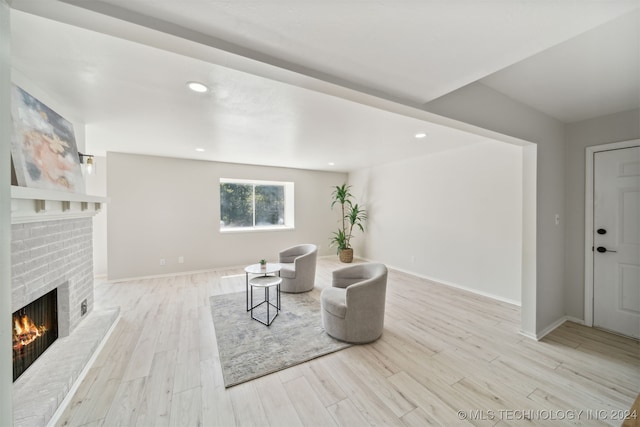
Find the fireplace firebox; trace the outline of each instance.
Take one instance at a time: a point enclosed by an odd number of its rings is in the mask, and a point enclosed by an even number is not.
[[[58,338],[57,299],[57,288],[50,292],[30,303],[26,306],[13,313],[12,323],[13,337],[13,382]]]

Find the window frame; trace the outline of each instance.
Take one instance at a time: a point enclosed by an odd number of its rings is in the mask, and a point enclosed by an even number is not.
[[[294,182],[286,181],[275,181],[228,178],[220,178],[218,188],[219,200],[219,231],[222,233],[238,233],[268,231],[278,231],[291,230],[295,229],[295,211]],[[239,227],[223,227],[222,222],[222,210],[220,205],[222,201],[222,195],[220,189],[222,184],[253,185],[252,208],[253,226]],[[256,203],[255,196],[256,186],[282,186],[284,189],[284,225],[271,225],[259,226],[255,225],[256,213]]]

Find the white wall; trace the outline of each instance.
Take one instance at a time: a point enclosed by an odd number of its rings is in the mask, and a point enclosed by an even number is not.
[[[329,238],[337,223],[338,213],[330,211],[330,195],[333,187],[347,181],[346,174],[268,167],[113,153],[107,153],[107,190],[110,201],[107,214],[108,254],[108,276],[109,280],[192,271],[254,263],[263,258],[275,261],[280,250],[299,243],[313,243],[319,246],[319,255],[333,254],[333,250],[328,248]],[[220,177],[295,182],[295,231],[260,231],[240,233],[219,233],[219,181]],[[166,259],[166,266],[160,266],[160,258]],[[184,264],[178,264],[177,259],[184,256]]]
[[[585,160],[586,147],[640,138],[640,109],[625,112],[567,125],[566,168],[566,215],[572,220],[567,222],[566,229],[566,263],[565,286],[565,303],[567,315],[580,319],[584,319],[584,272],[585,182]]]
[[[526,285],[527,279],[523,276],[523,331],[535,335],[542,333],[566,316],[584,320],[584,219],[585,147],[619,141],[640,138],[640,110],[634,110],[572,124],[566,125],[479,83],[474,83],[426,105],[426,109],[432,112],[536,143],[537,158],[536,201],[536,271],[532,273],[535,278],[535,290]],[[560,214],[561,224],[556,226],[553,219],[556,213]],[[524,210],[525,220],[532,213]],[[534,318],[529,318],[528,311],[534,311]],[[535,301],[526,295],[535,295]],[[524,195],[526,207],[527,191]]]
[[[536,260],[535,283],[531,283],[523,277],[522,304],[522,331],[529,335],[538,335],[564,317],[565,313],[564,302],[564,179],[565,157],[564,124],[534,109],[524,105],[480,83],[473,83],[425,105],[428,111],[536,143],[537,166],[535,186],[525,183],[525,187],[537,189],[535,213],[536,229],[535,256]],[[560,215],[560,225],[555,224],[555,214]],[[524,200],[529,200],[528,194],[523,194]],[[533,278],[533,271],[526,275]],[[531,245],[525,239],[525,247]],[[535,301],[528,298],[535,295]],[[527,158],[534,153],[527,153]],[[524,159],[528,164],[530,159]]]
[[[368,258],[386,263],[390,266],[441,282],[468,289],[478,293],[520,304],[522,234],[522,148],[502,143],[490,141],[478,145],[361,170],[349,174],[349,182],[353,187],[353,194],[366,205],[369,213],[366,236],[354,239],[356,251]]]
[[[10,157],[11,118],[10,107],[10,15],[9,8],[5,0],[0,0],[0,426],[9,426],[13,424],[12,398],[12,358],[11,287],[10,246],[11,232]]]
[[[94,277],[107,277],[107,214],[109,203],[102,204],[101,212],[93,217],[93,253]],[[107,170],[106,157],[102,157],[94,156],[95,174],[85,176],[87,194],[106,197],[107,196],[106,181]],[[91,137],[89,128],[88,133],[88,141]]]

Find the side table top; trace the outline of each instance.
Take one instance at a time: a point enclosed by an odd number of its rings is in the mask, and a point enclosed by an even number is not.
[[[268,287],[279,285],[283,279],[278,276],[259,276],[253,278],[248,281],[251,286]]]
[[[278,272],[281,268],[281,265],[277,263],[267,263],[265,268],[262,268],[258,262],[257,264],[253,264],[248,266],[244,269],[246,273],[257,274],[269,274]]]

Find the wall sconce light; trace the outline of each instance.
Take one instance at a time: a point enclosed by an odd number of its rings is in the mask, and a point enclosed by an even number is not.
[[[84,171],[85,171],[87,175],[93,175],[93,174],[95,170],[94,160],[94,156],[89,154],[85,154],[78,152],[78,154],[81,165],[84,165]]]

